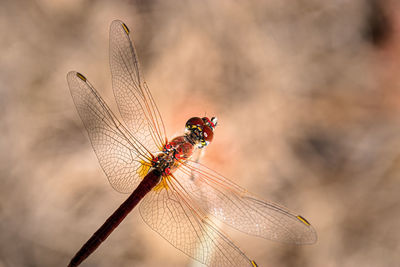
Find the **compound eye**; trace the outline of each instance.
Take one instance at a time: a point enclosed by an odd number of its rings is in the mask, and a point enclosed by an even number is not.
[[[205,125],[203,128],[203,136],[205,141],[210,142],[213,140],[213,131],[209,126]]]
[[[198,117],[193,117],[189,119],[186,124],[186,128],[190,130],[193,129],[198,128],[202,128],[204,125],[204,123],[202,119]]]

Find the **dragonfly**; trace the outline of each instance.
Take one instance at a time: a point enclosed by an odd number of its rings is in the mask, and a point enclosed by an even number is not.
[[[123,122],[119,120],[87,78],[79,72],[72,71],[67,74],[67,80],[74,103],[86,129],[99,162],[111,185],[117,192],[131,194],[89,239],[70,261],[68,267],[79,266],[89,255],[93,253],[138,203],[141,218],[155,231],[175,247],[192,258],[208,266],[242,266],[257,267],[256,261],[252,260],[221,231],[219,221],[247,234],[281,242],[297,244],[314,244],[317,239],[316,231],[306,219],[282,206],[260,199],[224,176],[195,160],[192,156],[206,147],[212,142],[218,122],[217,117],[192,117],[186,122],[184,134],[168,140],[160,112],[142,75],[135,47],[130,37],[131,33],[126,24],[119,20],[114,20],[110,26],[109,56],[114,96]]]

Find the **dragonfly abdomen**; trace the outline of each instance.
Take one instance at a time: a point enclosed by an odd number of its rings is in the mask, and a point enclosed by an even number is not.
[[[120,206],[106,221],[92,236],[82,247],[71,260],[69,267],[77,266],[93,252],[112,232],[122,221],[147,193],[151,191],[159,182],[161,178],[161,174],[159,170],[154,169],[149,172],[138,186],[133,192]]]

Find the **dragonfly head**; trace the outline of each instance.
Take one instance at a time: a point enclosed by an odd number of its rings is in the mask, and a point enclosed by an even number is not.
[[[198,118],[200,117],[192,117],[187,121],[186,125],[186,129],[187,133],[193,141],[197,144],[199,148],[202,148],[206,146],[212,141],[213,137],[213,132],[215,128],[217,125],[217,118],[213,116],[210,120],[208,117]]]

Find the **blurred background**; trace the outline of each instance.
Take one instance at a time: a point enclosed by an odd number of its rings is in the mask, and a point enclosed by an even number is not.
[[[86,75],[113,109],[117,110],[113,97],[108,61],[108,31],[111,20],[122,19],[132,31],[145,77],[162,114],[170,136],[181,133],[188,117],[205,115],[218,116],[219,126],[203,160],[208,165],[261,197],[284,205],[307,218],[318,231],[319,241],[313,246],[296,246],[281,244],[242,234],[224,227],[234,242],[252,259],[262,266],[398,266],[400,259],[400,102],[400,3],[395,0],[380,1],[376,0],[330,1],[315,0],[219,1],[109,1],[62,0],[3,1],[0,10],[0,180],[0,266],[65,266],[83,244],[127,196],[113,191],[101,169],[71,98],[65,77],[68,71],[77,70]],[[191,260],[173,247],[145,224],[136,208],[107,240],[82,266],[194,266]]]

